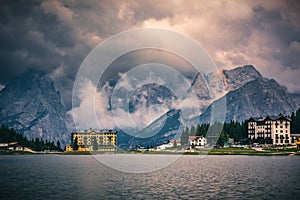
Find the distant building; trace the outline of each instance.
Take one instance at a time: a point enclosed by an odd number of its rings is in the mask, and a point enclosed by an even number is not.
[[[72,152],[73,150],[72,146],[69,144],[67,144],[65,148],[66,148],[66,152]]]
[[[8,143],[0,143],[0,150],[8,150]]]
[[[23,147],[19,145],[20,146],[16,146],[15,149],[15,151],[24,151],[24,147]]]
[[[228,145],[234,145],[234,138],[228,138]]]
[[[291,143],[296,145],[299,150],[300,148],[300,134],[292,134],[290,135],[291,137]]]
[[[173,140],[169,140],[169,143],[172,147],[181,146],[181,140],[179,139],[171,139]]]
[[[72,144],[66,146],[66,151],[72,151],[77,147],[78,147],[77,151],[114,151],[116,150],[117,142],[117,133],[116,131],[108,130],[101,130],[97,131],[93,130],[86,131],[88,130],[84,131],[78,131],[71,133],[71,138]]]
[[[248,138],[251,143],[265,144],[278,145],[285,145],[292,144],[291,138],[290,135],[291,121],[289,118],[282,115],[278,115],[280,116],[268,116],[260,118],[253,117],[248,120]]]
[[[159,146],[156,147],[157,152],[158,151],[162,151],[165,150],[169,148],[170,148],[174,147],[169,143],[167,144],[163,144]]]
[[[207,143],[207,141],[205,137],[201,136],[189,136],[189,144],[191,148],[195,148],[204,147]]]
[[[298,137],[296,141],[295,142],[295,143],[297,147],[297,149],[300,149],[300,137]]]
[[[181,146],[181,140],[179,139],[171,139],[173,140],[168,140],[170,141],[166,144],[163,144],[159,146],[156,147],[156,150],[160,151],[176,147]]]
[[[24,149],[25,148],[19,145],[18,146],[18,142],[12,142],[10,143],[0,143],[0,150],[4,150],[15,151],[23,151]]]

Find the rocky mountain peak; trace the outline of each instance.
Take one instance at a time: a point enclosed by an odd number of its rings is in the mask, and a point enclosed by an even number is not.
[[[234,68],[236,69],[228,70],[223,70],[223,73],[225,78],[225,82],[227,85],[228,90],[233,90],[237,89],[247,83],[258,78],[262,78],[262,75],[257,71],[253,65],[245,65],[245,66]]]
[[[65,123],[66,115],[65,109],[61,102],[61,98],[59,93],[55,88],[52,80],[44,73],[30,70],[17,77],[0,92],[1,103],[0,101],[0,122],[15,129],[30,139],[31,138],[40,137],[46,140],[53,141],[59,140],[64,141],[67,139],[67,127]]]
[[[192,83],[190,88],[200,100],[217,99],[224,95],[228,92],[239,88],[249,82],[262,77],[260,73],[256,70],[254,66],[250,65],[246,65],[244,66],[229,70],[216,71],[206,74],[198,73],[195,77]]]
[[[272,79],[263,78],[259,78],[249,82],[236,90],[230,92],[224,96],[222,100],[221,99],[216,101],[212,104],[218,104],[218,101],[222,101],[226,97],[226,121],[236,120],[240,121],[248,119],[251,117],[255,116],[278,115],[279,113],[288,114],[296,110],[297,107],[287,92],[285,87],[280,85],[279,83]],[[200,117],[200,121],[205,122],[209,122],[210,118],[211,109],[211,104],[204,113]]]
[[[206,99],[211,99],[208,87],[208,83],[207,83],[205,75],[201,73],[198,73],[195,77],[191,85],[191,88],[194,93],[199,99],[203,99],[208,100]]]

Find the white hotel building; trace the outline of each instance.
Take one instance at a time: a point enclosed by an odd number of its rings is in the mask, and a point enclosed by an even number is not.
[[[259,118],[253,117],[248,120],[248,138],[251,143],[267,144],[278,145],[286,145],[291,144],[290,130],[291,126],[291,121],[289,118],[282,115],[278,115],[280,116],[270,116]]]
[[[191,148],[195,148],[204,147],[207,143],[207,141],[205,137],[201,136],[189,136],[189,144]]]

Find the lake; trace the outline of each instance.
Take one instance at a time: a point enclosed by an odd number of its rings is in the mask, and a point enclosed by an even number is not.
[[[155,168],[153,172],[143,173],[128,173],[109,168],[105,160],[109,160],[108,154],[104,158],[91,155],[1,155],[0,160],[0,199],[229,199],[300,199],[300,157],[296,156],[210,156],[202,157],[195,155],[185,155],[179,157],[175,155],[112,155],[110,159],[119,160],[121,166],[123,162],[130,163],[140,159],[143,163],[139,166],[139,170],[147,166],[158,166],[167,160],[161,169]],[[125,164],[124,170],[133,166]]]

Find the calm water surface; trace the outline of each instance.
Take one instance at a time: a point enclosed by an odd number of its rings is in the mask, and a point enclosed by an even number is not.
[[[163,169],[148,173],[125,173],[111,169],[103,165],[92,156],[41,155],[2,155],[0,159],[0,199],[229,199],[300,199],[300,157],[294,156],[210,156],[203,158],[196,156],[182,156],[175,162]]]

